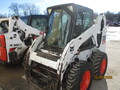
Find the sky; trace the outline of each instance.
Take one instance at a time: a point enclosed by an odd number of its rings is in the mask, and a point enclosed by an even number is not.
[[[70,3],[74,3],[84,6],[88,7],[92,9],[96,12],[99,13],[103,13],[107,11],[110,11],[116,13],[120,11],[120,6],[119,4],[120,0],[13,0],[15,1],[11,0],[0,0],[0,13],[4,14],[6,13],[8,14],[10,12],[8,7],[9,7],[11,3],[19,3],[17,4],[29,3],[34,4],[39,7],[41,12],[45,10],[47,7],[61,4]]]

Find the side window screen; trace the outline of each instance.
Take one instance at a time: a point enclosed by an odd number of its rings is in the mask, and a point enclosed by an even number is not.
[[[93,24],[92,19],[93,19],[92,16],[93,14],[90,12],[84,12],[84,20],[83,18],[84,22],[83,20],[84,26],[85,31],[87,29]]]
[[[82,18],[79,13],[78,15],[77,13],[77,18],[76,25],[82,25]]]
[[[77,32],[79,32],[80,35],[82,33],[90,27],[92,26],[93,22],[93,12],[88,10],[80,10],[77,15],[76,24],[76,28]],[[79,30],[80,31],[78,31],[78,30]],[[78,35],[77,34],[77,36],[78,36]]]

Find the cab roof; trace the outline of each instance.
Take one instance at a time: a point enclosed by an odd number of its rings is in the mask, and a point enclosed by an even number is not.
[[[53,6],[46,8],[48,9],[46,10],[51,9],[64,8],[68,6],[72,6],[73,8],[73,12],[76,12],[80,9],[86,10],[93,11],[93,10],[87,7],[73,3],[67,3],[69,4],[64,4]]]

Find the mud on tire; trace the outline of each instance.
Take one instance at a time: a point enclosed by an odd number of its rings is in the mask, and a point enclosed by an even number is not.
[[[66,72],[63,80],[63,90],[88,90],[90,86],[92,79],[92,68],[90,64],[91,63],[89,63],[85,61],[76,61],[78,62],[74,62],[67,72],[67,74]],[[85,85],[81,82],[85,81],[86,83],[86,85]],[[85,79],[86,80],[83,80],[83,76]]]
[[[93,78],[99,80],[103,78],[100,78],[100,77],[105,75],[107,67],[108,60],[107,57],[106,53],[99,51],[101,50],[97,50],[93,52],[90,59],[91,59],[93,71]]]

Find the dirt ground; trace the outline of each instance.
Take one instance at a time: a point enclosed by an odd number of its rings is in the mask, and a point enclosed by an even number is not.
[[[39,90],[32,85],[28,84],[29,83],[22,78],[22,77],[24,74],[24,69],[22,65],[4,65],[0,64],[0,90],[1,90],[2,87],[2,90]]]
[[[108,41],[106,47],[106,51],[108,55],[108,59],[109,59],[107,72],[105,76],[112,76],[112,79],[95,80],[93,80],[90,90],[120,90],[120,69],[119,71],[120,67],[120,41]],[[21,77],[24,75],[24,69],[22,65],[4,65],[0,64],[0,90],[1,90],[2,87],[2,90],[38,90],[38,88],[34,87],[34,86],[27,83],[28,82]]]

